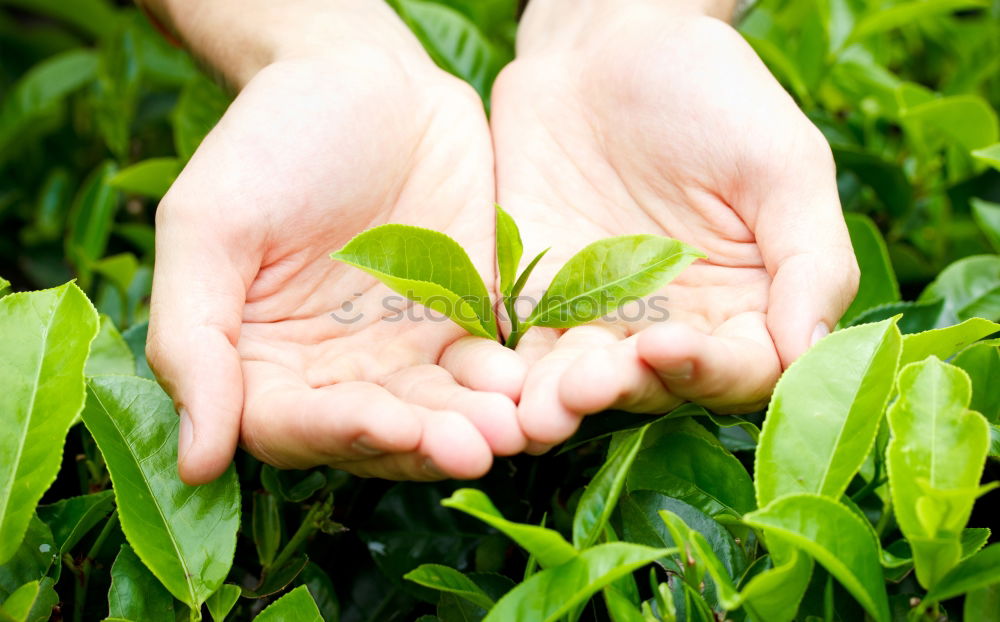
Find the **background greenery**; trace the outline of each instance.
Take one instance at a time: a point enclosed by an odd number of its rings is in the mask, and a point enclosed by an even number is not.
[[[830,141],[837,161],[839,190],[862,267],[861,292],[841,324],[878,323],[836,334],[782,382],[785,410],[773,406],[759,447],[761,414],[724,419],[690,407],[644,428],[649,419],[615,412],[589,418],[580,435],[549,456],[503,459],[477,486],[511,520],[550,526],[516,540],[530,556],[502,535],[522,533],[509,525],[472,520],[490,515],[473,492],[456,493],[456,484],[401,484],[357,479],[329,469],[281,473],[240,453],[232,472],[208,488],[184,488],[174,472],[176,424],[169,401],[153,382],[143,354],[150,288],[155,204],[231,99],[182,53],[165,42],[136,9],[106,0],[0,0],[0,276],[0,293],[51,288],[74,278],[85,296],[72,286],[4,298],[0,315],[3,378],[0,489],[0,620],[73,619],[175,620],[204,614],[219,619],[248,619],[285,594],[266,614],[276,618],[383,622],[435,615],[444,622],[481,619],[499,596],[530,576],[567,609],[553,613],[521,591],[520,613],[490,613],[496,619],[669,619],[706,620],[727,608],[731,619],[824,619],[899,618],[1000,619],[1000,560],[991,534],[996,515],[972,509],[977,485],[998,480],[997,463],[977,460],[978,419],[966,417],[966,383],[998,446],[997,342],[975,342],[996,332],[1000,309],[1000,130],[1000,1],[777,0],[760,2],[739,28]],[[486,99],[495,74],[513,56],[514,2],[506,0],[391,0],[439,65],[469,81]],[[849,429],[876,444],[852,449],[834,443],[826,468],[842,471],[838,486],[790,485],[772,472],[811,462],[824,440],[798,436],[810,407],[828,414],[831,430]],[[950,449],[920,444],[938,434],[951,441],[952,479],[942,484],[918,467]],[[812,404],[816,379],[839,373],[855,397]],[[807,527],[829,516],[843,518],[789,545],[790,517],[797,511]],[[930,403],[948,428],[911,430],[906,421]],[[471,572],[469,581],[436,566],[402,577],[426,562]],[[600,565],[642,572],[613,578]],[[898,375],[892,352],[915,365]],[[881,426],[886,400],[901,395]],[[30,369],[43,369],[28,386],[21,381]],[[779,504],[789,492],[813,497]],[[901,453],[885,449],[891,432]],[[843,369],[849,354],[863,367]],[[926,508],[909,520],[905,507]],[[904,449],[921,457],[907,464]],[[847,573],[833,562],[851,560]]]

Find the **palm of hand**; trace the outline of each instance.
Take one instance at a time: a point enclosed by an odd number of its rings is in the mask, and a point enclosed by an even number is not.
[[[606,236],[639,233],[663,234],[687,242],[708,254],[658,294],[667,298],[670,322],[652,322],[653,313],[599,327],[589,326],[525,339],[522,350],[533,365],[523,390],[519,414],[526,433],[539,450],[566,437],[578,424],[580,415],[614,407],[643,412],[662,412],[689,398],[722,411],[751,411],[764,403],[782,368],[780,350],[768,326],[774,271],[781,250],[767,246],[776,235],[768,230],[769,184],[785,184],[781,167],[791,158],[808,157],[819,164],[818,185],[824,185],[832,169],[816,146],[817,134],[734,30],[710,18],[663,21],[655,11],[638,19],[624,11],[587,39],[614,44],[515,62],[502,74],[494,91],[493,129],[497,148],[499,201],[521,223],[527,254],[552,246],[528,288],[537,292],[567,258],[586,244]],[[536,97],[544,85],[546,97]]]
[[[223,205],[193,228],[203,244],[222,243],[221,253],[246,260],[232,267],[232,279],[211,284],[245,305],[232,305],[233,323],[224,327],[230,340],[236,339],[244,390],[242,400],[242,442],[252,453],[273,464],[292,468],[331,464],[361,475],[414,479],[478,476],[489,466],[492,452],[515,453],[524,446],[510,398],[489,390],[518,392],[520,376],[505,382],[504,354],[494,360],[489,342],[462,337],[463,331],[449,321],[407,318],[405,301],[356,268],[332,261],[328,256],[360,231],[387,222],[409,223],[444,231],[461,242],[483,274],[493,274],[492,155],[487,125],[475,93],[442,74],[411,78],[390,63],[367,62],[363,72],[340,69],[318,74],[313,66],[266,69],[248,85],[192,161],[162,207],[158,233],[168,246],[173,215],[183,221],[191,238],[193,225],[172,206]],[[483,357],[484,366],[467,366],[469,356]],[[189,191],[203,194],[189,201]]]

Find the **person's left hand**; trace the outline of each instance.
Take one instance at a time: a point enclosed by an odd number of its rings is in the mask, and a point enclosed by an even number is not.
[[[639,412],[663,412],[688,399],[721,412],[750,412],[765,404],[780,372],[835,324],[856,293],[859,272],[838,202],[834,165],[828,145],[737,32],[723,21],[698,13],[689,2],[591,2],[560,16],[560,0],[533,0],[523,20],[518,42],[519,57],[499,75],[492,97],[499,202],[520,223],[527,257],[547,247],[553,248],[534,273],[525,294],[538,296],[560,265],[589,242],[612,235],[654,233],[681,239],[708,254],[664,289],[670,321],[654,321],[652,306],[641,320],[593,324],[564,331],[533,329],[517,348],[532,364],[519,401],[519,420],[536,453],[570,436],[583,415],[613,408]]]

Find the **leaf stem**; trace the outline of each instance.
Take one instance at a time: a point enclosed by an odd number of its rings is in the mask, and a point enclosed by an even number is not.
[[[528,329],[531,328],[531,324],[525,323],[518,323],[513,325],[513,328],[504,345],[508,348],[515,349],[520,340]]]
[[[279,568],[294,555],[305,540],[319,529],[319,521],[331,511],[333,498],[331,494],[324,501],[315,503],[311,507],[290,540],[274,559],[268,568]]]

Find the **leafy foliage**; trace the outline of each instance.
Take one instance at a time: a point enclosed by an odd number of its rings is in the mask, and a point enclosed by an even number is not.
[[[861,291],[836,330],[785,371],[766,412],[731,418],[689,405],[655,416],[610,412],[588,418],[579,434],[551,456],[506,458],[471,489],[447,483],[386,485],[326,468],[281,472],[240,453],[232,470],[209,487],[185,487],[175,473],[177,421],[143,356],[152,268],[154,206],[228,106],[231,97],[157,34],[138,10],[105,0],[2,0],[0,15],[0,351],[0,620],[318,620],[354,622],[509,620],[880,620],[991,620],[1000,612],[1000,527],[983,500],[1000,476],[1000,346],[996,339],[1000,317],[1000,12],[987,0],[762,0],[744,17],[739,29],[831,143],[848,227],[862,270]],[[694,250],[661,237],[631,236],[602,241],[581,251],[556,277],[534,314],[518,319],[511,310],[538,258],[526,262],[515,223],[498,209],[497,254],[503,307],[518,336],[533,326],[564,326],[564,310],[578,323],[602,315],[614,298],[656,290],[698,256]],[[496,323],[485,286],[462,251],[438,234],[395,226],[357,238],[339,258],[394,280],[397,291],[462,299],[469,307],[465,330],[496,339]],[[492,80],[513,56],[516,12],[514,0],[390,0],[438,65],[470,83],[487,105]],[[397,253],[452,256],[454,273],[384,264],[365,247],[376,235]]]

